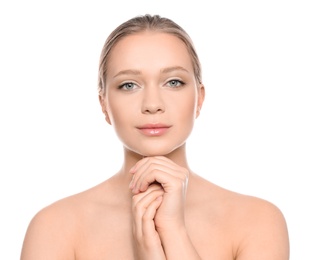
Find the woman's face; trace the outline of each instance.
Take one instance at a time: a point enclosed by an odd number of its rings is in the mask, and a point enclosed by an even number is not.
[[[146,32],[128,36],[119,41],[112,50],[109,56],[106,84],[106,95],[100,100],[104,111],[106,111],[106,119],[114,128],[125,148],[144,156],[167,155],[184,144],[192,130],[195,118],[197,117],[204,98],[204,89],[202,85],[198,87],[195,78],[191,58],[184,43],[178,38],[172,35],[164,33]]]

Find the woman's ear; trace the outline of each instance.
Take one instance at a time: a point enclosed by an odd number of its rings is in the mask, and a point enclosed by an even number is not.
[[[205,88],[203,84],[201,83],[199,87],[198,88],[198,101],[197,105],[196,118],[200,115],[200,111],[202,107],[205,97]]]
[[[105,99],[103,95],[101,94],[99,94],[99,100],[102,110],[102,111],[105,115],[105,119],[107,123],[111,125],[111,122],[106,108]]]

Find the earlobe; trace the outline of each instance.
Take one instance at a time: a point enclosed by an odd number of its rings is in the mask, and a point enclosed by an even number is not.
[[[197,105],[196,118],[200,115],[200,109],[202,109],[198,106]]]
[[[105,119],[107,123],[111,125],[111,122],[108,114],[106,110],[104,113],[105,115]]]
[[[205,97],[205,88],[203,84],[200,84],[198,94],[198,100],[196,114],[196,118],[200,115],[200,111],[202,107]]]
[[[102,110],[103,114],[104,112],[106,122],[111,125],[111,122],[108,114],[106,108],[104,97],[101,95],[99,95],[99,100]]]

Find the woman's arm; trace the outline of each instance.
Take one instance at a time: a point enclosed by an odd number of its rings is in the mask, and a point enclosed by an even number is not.
[[[192,260],[197,260],[201,259],[199,255],[195,249],[189,237],[185,228],[181,228],[177,229],[173,228],[172,229],[162,230],[159,234],[160,237],[163,244],[164,249],[167,259]]]

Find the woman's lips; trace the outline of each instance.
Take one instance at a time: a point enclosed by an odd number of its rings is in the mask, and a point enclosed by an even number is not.
[[[162,124],[145,124],[147,125],[143,125],[136,128],[139,129],[140,132],[147,136],[160,136],[164,134],[168,131],[171,126]]]

